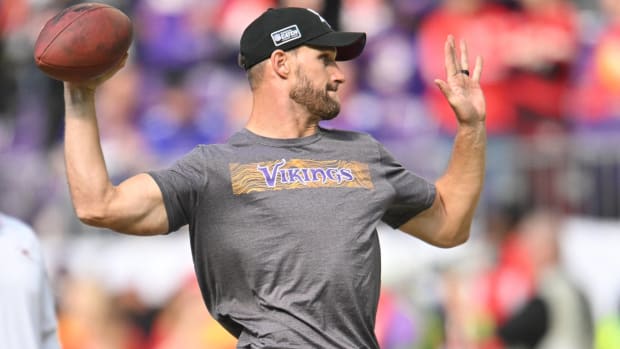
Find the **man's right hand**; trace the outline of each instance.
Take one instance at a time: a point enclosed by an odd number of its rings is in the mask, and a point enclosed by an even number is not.
[[[100,85],[109,79],[125,66],[128,56],[127,52],[119,61],[118,63],[105,73],[93,79],[88,80],[80,82],[71,82],[65,81],[65,86],[69,89],[85,89],[93,91]]]

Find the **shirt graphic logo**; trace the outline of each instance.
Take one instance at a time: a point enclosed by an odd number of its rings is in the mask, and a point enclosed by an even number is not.
[[[288,42],[301,38],[301,33],[297,25],[292,25],[276,31],[271,33],[271,37],[275,46],[280,46]]]
[[[233,194],[239,195],[257,192],[300,189],[309,188],[361,188],[372,189],[374,186],[371,179],[369,169],[367,164],[351,161],[333,160],[319,161],[300,159],[281,160],[247,164],[233,163],[229,165],[230,169]]]

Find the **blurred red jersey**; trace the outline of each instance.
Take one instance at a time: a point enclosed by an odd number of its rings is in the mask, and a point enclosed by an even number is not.
[[[505,44],[504,38],[508,32],[511,12],[504,7],[492,4],[483,4],[481,8],[474,12],[469,13],[451,12],[441,6],[428,15],[422,23],[419,32],[419,38],[421,61],[421,71],[423,79],[429,87],[425,95],[430,109],[442,130],[447,133],[453,133],[456,129],[457,123],[451,108],[438,88],[434,88],[433,81],[437,78],[445,79],[445,72],[443,54],[443,47],[446,37],[450,34],[454,35],[458,43],[460,39],[466,40],[470,57],[470,68],[473,70],[475,56],[483,56],[484,64],[481,86],[485,94],[487,105],[487,128],[489,134],[502,134],[514,132],[516,117],[516,112],[510,100],[509,67],[504,63],[503,54]]]

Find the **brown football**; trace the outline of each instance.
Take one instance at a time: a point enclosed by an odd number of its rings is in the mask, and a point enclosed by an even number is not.
[[[40,32],[34,47],[34,56],[36,65],[49,76],[58,80],[78,82],[91,79],[103,74],[116,65],[128,50],[132,40],[132,23],[128,16],[115,7],[100,3],[83,3],[66,8],[50,19]]]

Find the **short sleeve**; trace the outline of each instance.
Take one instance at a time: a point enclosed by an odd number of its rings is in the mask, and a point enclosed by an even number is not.
[[[389,206],[382,219],[387,224],[396,229],[418,214],[431,206],[435,198],[436,189],[432,183],[403,167],[381,144],[379,144],[380,158],[380,165],[385,178],[395,191],[394,198]]]
[[[195,208],[198,205],[200,194],[207,184],[207,174],[205,166],[203,147],[199,145],[189,153],[175,163],[169,168],[161,170],[148,172],[159,186],[163,196],[164,203],[168,218],[169,224],[169,232],[176,231],[181,227],[191,222]]]

